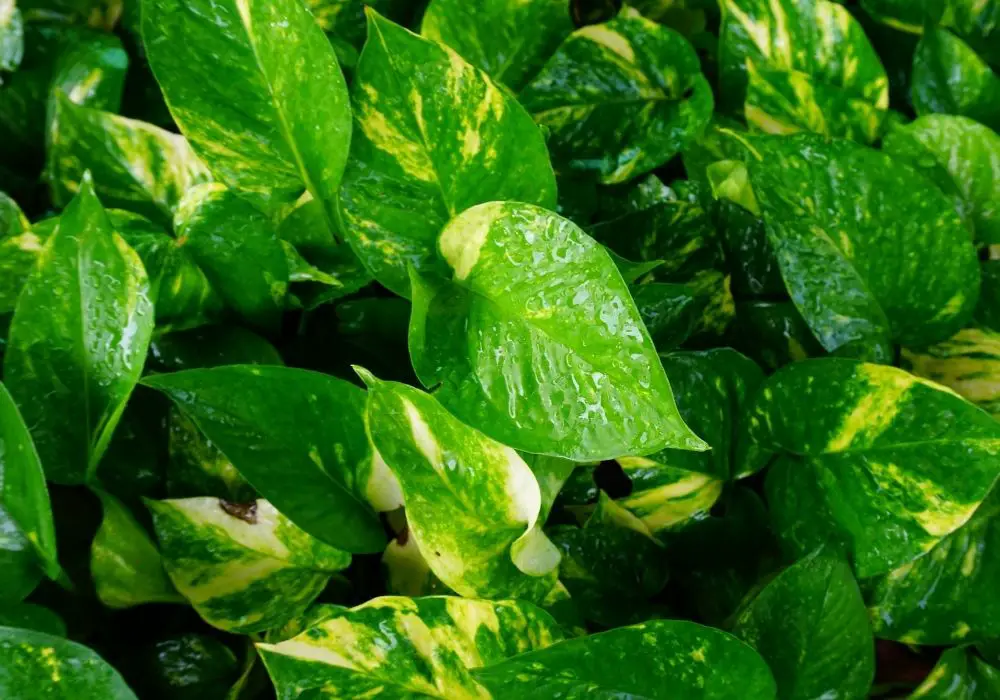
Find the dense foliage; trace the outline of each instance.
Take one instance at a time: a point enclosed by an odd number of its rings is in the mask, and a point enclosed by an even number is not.
[[[0,696],[5,700],[235,700],[315,698],[825,700],[873,697],[980,700],[1000,699],[1000,121],[1000,1],[982,0],[367,0],[0,0]]]

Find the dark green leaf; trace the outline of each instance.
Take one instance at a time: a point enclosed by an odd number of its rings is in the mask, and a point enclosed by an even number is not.
[[[1000,129],[1000,77],[964,42],[945,29],[933,29],[924,33],[915,53],[911,83],[911,99],[918,115],[937,113],[967,116],[995,130]]]
[[[158,337],[152,342],[150,350],[150,361],[157,369],[170,372],[191,369],[198,369],[225,365],[246,364],[282,365],[282,360],[277,350],[264,338],[239,326],[207,326],[201,328],[168,333]]]
[[[986,663],[966,648],[953,648],[943,653],[932,671],[910,697],[911,699],[936,700],[986,700],[1000,696],[1000,670]]]
[[[32,630],[59,637],[66,637],[66,625],[58,615],[47,608],[33,604],[24,603],[0,607],[0,627],[11,627]]]

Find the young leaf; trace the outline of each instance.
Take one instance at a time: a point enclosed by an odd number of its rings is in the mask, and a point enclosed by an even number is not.
[[[303,613],[327,584],[330,575],[348,567],[351,555],[316,540],[298,528],[264,499],[241,505],[212,498],[184,499],[147,502],[161,548],[164,566],[177,589],[195,608],[205,621],[217,628],[236,633],[249,634],[279,626]]]
[[[964,212],[973,224],[977,242],[985,245],[1000,243],[1000,170],[995,166],[1000,160],[1000,135],[966,117],[942,115],[929,115],[920,118],[908,125],[894,125],[884,140],[883,150],[898,159],[904,159],[919,167],[929,160],[944,171],[949,185],[960,193]]]
[[[747,121],[752,126],[769,133],[784,134],[804,130],[871,143],[877,139],[889,103],[888,78],[879,58],[858,22],[846,8],[826,0],[725,0],[719,5],[723,15],[719,41],[720,93],[735,104],[746,94],[744,109]]]
[[[7,386],[31,430],[47,478],[58,483],[79,484],[96,468],[129,396],[141,373],[154,322],[147,275],[138,256],[114,231],[86,176],[80,191],[61,216],[19,298],[4,359],[4,375]]]
[[[333,610],[330,617],[296,637],[274,645],[257,645],[280,697],[294,697],[312,690],[332,698],[358,698],[370,693],[387,693],[397,697],[477,698],[490,697],[469,671],[559,642],[565,637],[556,622],[545,612],[529,603],[518,601],[493,602],[441,596],[422,598],[380,597],[352,609]]]
[[[735,622],[733,633],[756,649],[768,663],[776,679],[779,700],[804,700],[823,697],[866,697],[871,686],[875,670],[874,641],[864,602],[847,562],[817,551],[787,569],[765,587],[740,613]]]
[[[925,32],[916,49],[911,80],[911,99],[918,116],[939,113],[967,116],[995,130],[1000,130],[1000,77],[966,44],[947,30],[938,28]]]
[[[894,368],[839,359],[821,359],[795,363],[777,372],[767,381],[748,410],[747,437],[742,444],[742,471],[751,474],[775,454],[783,457],[768,473],[767,491],[776,531],[794,551],[804,553],[826,543],[847,548],[859,577],[866,578],[888,572],[925,554],[944,538],[967,522],[982,502],[1000,473],[996,455],[1000,447],[1000,422],[944,388]]]
[[[97,491],[103,510],[103,520],[92,544],[90,570],[98,599],[106,606],[113,608],[125,608],[146,603],[161,602],[183,603],[185,599],[177,593],[163,569],[159,552],[147,533],[123,504],[115,497],[103,491]]]
[[[206,184],[190,189],[176,211],[174,228],[178,238],[226,302],[251,324],[270,331],[277,330],[287,291],[289,271],[284,250],[270,220],[233,192],[218,184]]]
[[[142,16],[143,46],[178,127],[218,179],[269,213],[296,200],[306,191],[323,204],[331,220],[350,141],[351,124],[347,89],[332,48],[310,13],[298,0],[144,0]]]
[[[52,190],[52,200],[58,206],[65,205],[78,191],[85,171],[90,169],[94,178],[96,192],[107,206],[126,209],[169,225],[183,194],[194,185],[211,179],[207,170],[193,153],[184,137],[145,123],[74,104],[64,93],[55,95],[47,153],[47,174]]]
[[[539,700],[557,697],[584,697],[596,693],[608,697],[661,697],[666,689],[675,697],[697,697],[706,700],[772,700],[775,696],[775,683],[765,663],[751,648],[722,631],[682,620],[657,620],[558,643],[538,651],[529,652],[474,672],[473,676],[495,696]]]
[[[0,601],[19,601],[32,591],[43,573],[54,580],[62,576],[57,557],[55,532],[50,501],[41,464],[28,431],[7,389],[0,383],[0,528],[4,534],[0,541],[0,565],[5,573],[0,579]]]
[[[436,237],[447,221],[473,205],[494,200],[521,201],[554,207],[557,189],[541,133],[521,106],[486,75],[463,60],[451,49],[415,35],[369,10],[369,37],[359,63],[352,91],[356,128],[340,197],[340,210],[345,236],[360,258],[380,283],[402,296],[409,296],[408,264],[422,271],[446,271],[435,251]]]
[[[428,6],[422,21],[421,32],[424,36],[449,46],[465,59],[497,81],[516,91],[525,86],[538,72],[563,41],[573,30],[568,4],[560,0],[528,0],[524,2],[511,2],[507,0],[488,0],[473,4],[457,0],[433,0]]]
[[[0,627],[0,696],[10,700],[29,700],[40,697],[40,692],[51,697],[71,697],[75,700],[138,700],[118,672],[93,651],[75,642],[40,632],[9,627]]]
[[[415,278],[414,306],[410,326],[410,348],[415,371],[426,387],[440,386],[435,395],[442,404],[471,425],[518,449],[584,461],[647,453],[669,446],[697,451],[705,446],[681,421],[663,368],[623,280],[605,250],[568,220],[532,205],[495,202],[474,207],[453,220],[440,235],[439,248],[453,275],[452,281]]]
[[[621,183],[666,163],[700,133],[710,118],[714,102],[710,86],[702,73],[696,52],[682,35],[642,17],[629,7],[608,23],[583,27],[572,34],[521,93],[520,100],[548,132],[548,144],[555,160],[574,170],[592,172],[605,184]]]
[[[788,137],[756,136],[744,140],[749,144],[748,167],[751,181],[781,273],[792,300],[824,348],[844,351],[882,362],[890,360],[891,341],[920,346],[945,339],[964,325],[974,309],[979,287],[979,271],[970,237],[948,197],[915,171],[881,153],[843,140],[827,140],[803,134]]]
[[[541,489],[529,467],[516,452],[459,422],[430,395],[402,384],[379,381],[364,370],[357,370],[369,387],[368,428],[372,443],[399,482],[405,505],[410,538],[414,538],[434,574],[460,595],[489,598],[513,597],[542,602],[555,586],[554,573],[559,561],[559,553],[540,530]]]
[[[364,426],[365,393],[343,380],[304,370],[272,366],[238,365],[150,376],[143,383],[168,395],[262,496],[299,527],[324,542],[349,552],[381,552],[386,539],[381,523],[363,495],[372,458]]]
[[[885,575],[866,582],[867,596],[876,635],[881,638],[898,640],[910,644],[930,644],[945,645],[983,641],[1000,636],[1000,601],[992,594],[1000,569],[1000,488],[995,488],[966,524],[943,539],[925,555]]]

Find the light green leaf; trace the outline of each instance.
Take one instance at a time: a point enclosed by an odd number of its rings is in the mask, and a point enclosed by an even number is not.
[[[421,31],[424,36],[449,46],[465,59],[514,91],[520,90],[535,76],[561,43],[574,29],[568,4],[562,0],[527,0],[523,2],[512,2],[508,0],[487,0],[473,4],[458,0],[432,0],[423,16]]]
[[[948,184],[960,193],[963,213],[973,222],[977,242],[984,244],[1000,243],[1000,170],[995,165],[1000,162],[1000,135],[966,117],[942,115],[929,115],[920,118],[908,125],[897,125],[892,128],[883,143],[883,150],[896,158],[907,160],[919,168],[933,167],[944,171]]]
[[[369,387],[368,408],[368,429],[374,447],[400,483],[410,533],[436,576],[462,596],[493,598],[514,597],[541,602],[553,590],[559,553],[540,530],[541,490],[529,467],[516,452],[458,421],[430,395],[403,384],[379,381],[365,370],[357,370]]]
[[[27,428],[6,388],[0,383],[0,534],[0,565],[5,573],[0,579],[0,601],[20,601],[32,591],[43,574],[55,580],[62,575],[57,556],[55,532],[51,507],[42,467]]]
[[[832,136],[846,137],[869,143],[877,139],[889,102],[888,79],[877,54],[858,23],[846,8],[825,0],[724,0],[720,4],[723,16],[720,31],[720,93],[735,106],[746,95],[744,110],[749,125],[767,132],[781,134],[805,130]]]
[[[27,603],[21,603],[0,608],[0,627],[12,627],[40,632],[58,637],[66,637],[66,625],[58,615],[47,608],[38,605]]]
[[[883,154],[845,140],[825,140],[811,134],[786,137],[755,136],[747,138],[750,180],[761,209],[769,242],[792,300],[825,350],[849,353],[879,361],[891,360],[891,342],[920,345],[945,339],[963,326],[973,311],[978,294],[979,272],[975,250],[951,200],[917,172]]]
[[[918,45],[914,59],[911,80],[911,100],[918,115],[937,113],[967,116],[994,130],[1000,130],[1000,77],[964,42],[945,29],[935,29],[925,33]]]
[[[58,483],[79,484],[96,468],[142,369],[154,324],[148,277],[138,256],[113,230],[88,178],[84,178],[80,192],[62,214],[19,298],[11,326],[4,366],[6,384],[32,432],[47,478]]]
[[[298,199],[306,191],[323,204],[331,220],[349,146],[351,125],[347,88],[331,45],[311,15],[298,0],[144,0],[142,16],[142,33],[145,52],[176,123],[218,179],[269,212]]]
[[[8,237],[14,237],[27,231],[30,227],[29,221],[22,211],[17,202],[9,195],[4,192],[0,191],[0,239]]]
[[[209,624],[230,632],[248,634],[279,626],[303,613],[325,586],[331,574],[346,568],[350,563],[351,555],[316,540],[297,527],[268,502],[260,500],[246,504],[237,504],[212,498],[190,498],[148,502],[166,570],[177,589]]]
[[[472,208],[453,220],[441,234],[439,249],[453,272],[453,280],[417,279],[410,328],[410,348],[416,374],[427,387],[441,385],[434,396],[457,416],[491,436],[518,449],[583,461],[613,458],[628,454],[645,454],[668,446],[697,450],[705,446],[686,426],[677,412],[666,376],[625,284],[606,251],[571,222],[541,208],[524,204],[495,202]]]
[[[274,645],[257,645],[280,697],[357,698],[372,694],[403,698],[429,697],[450,700],[491,697],[473,678],[470,670],[545,647],[565,638],[559,627],[548,614],[527,602],[470,600],[453,597],[430,597],[424,598],[380,597],[352,609],[333,610],[330,617],[296,637]]]
[[[165,393],[229,460],[249,483],[295,524],[314,537],[349,552],[381,552],[386,541],[382,525],[364,495],[373,458],[364,427],[365,392],[340,379],[310,371],[275,366],[235,365],[150,376],[143,383]]]
[[[85,171],[90,169],[95,181],[95,190],[107,206],[130,210],[168,225],[184,193],[194,185],[211,179],[208,172],[191,150],[183,136],[168,132],[150,124],[74,104],[64,93],[58,93],[54,99],[54,109],[49,129],[47,176],[51,185],[53,204],[63,207],[78,191]]]
[[[950,645],[957,643],[983,641],[1000,636],[1000,600],[993,594],[1000,571],[1000,489],[995,488],[966,524],[943,539],[925,555],[885,575],[866,582],[867,596],[876,636],[912,644]]]
[[[986,328],[968,328],[960,331],[952,338],[924,349],[916,350],[902,349],[901,366],[914,374],[946,386],[973,403],[977,404],[996,418],[1000,419],[1000,333]]]
[[[605,184],[621,183],[666,163],[700,133],[711,116],[713,100],[710,86],[702,74],[696,52],[682,35],[644,18],[629,7],[608,23],[583,27],[572,34],[521,93],[520,100],[548,132],[548,144],[555,160],[573,170],[592,172]]]
[[[541,133],[521,106],[486,75],[463,60],[452,49],[419,37],[369,10],[369,38],[358,65],[351,96],[356,127],[340,197],[340,211],[345,237],[378,281],[398,294],[409,296],[408,264],[421,271],[446,271],[435,250],[436,237],[449,219],[474,205],[494,200],[521,201],[554,207],[557,189]]]
[[[234,192],[218,184],[204,184],[190,190],[179,205],[174,224],[177,237],[228,305],[249,322],[265,330],[274,331],[278,328],[288,287],[289,270],[285,252],[270,220]]]
[[[874,639],[861,593],[847,563],[838,558],[817,552],[794,564],[769,583],[737,616],[732,633],[756,649],[768,663],[776,679],[779,700],[810,700],[814,698],[858,698],[867,696],[875,674]]]
[[[0,695],[7,700],[35,700],[43,688],[44,697],[61,700],[138,700],[117,671],[90,649],[65,639],[36,631],[0,626]]]
[[[821,359],[794,363],[771,376],[748,409],[747,438],[742,444],[742,470],[748,474],[763,466],[772,455],[782,456],[768,474],[767,490],[776,532],[799,555],[826,543],[847,548],[860,578],[884,574],[929,552],[937,543],[969,521],[1000,473],[1000,423],[950,391],[895,368],[838,359]],[[803,410],[822,405],[823,411],[808,410],[808,420],[802,420]]]
[[[30,230],[22,233],[0,239],[0,314],[12,313],[15,309],[18,297],[26,281],[31,273],[44,245],[44,239]]]
[[[103,491],[97,491],[103,510],[103,519],[92,544],[90,569],[98,599],[105,605],[112,608],[125,608],[146,603],[161,602],[184,602],[184,598],[178,595],[163,569],[159,552],[147,533],[118,499]]]
[[[771,700],[775,697],[775,683],[764,661],[750,648],[725,632],[682,620],[657,620],[561,642],[541,650],[527,653],[476,671],[474,675],[495,697],[540,700],[556,697],[574,698],[593,697],[663,697],[665,691],[678,698],[696,697],[705,700]]]
[[[19,9],[16,4],[15,0],[0,0],[0,71],[14,71],[20,65],[24,51],[24,43],[23,20]]]
[[[931,672],[918,688],[909,696],[910,700],[987,700],[1000,695],[1000,670],[979,659],[969,648],[960,647],[946,650],[941,656]]]

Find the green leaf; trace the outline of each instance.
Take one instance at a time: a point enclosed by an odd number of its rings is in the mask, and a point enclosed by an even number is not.
[[[565,637],[550,615],[527,602],[470,600],[453,597],[430,597],[424,598],[380,597],[354,608],[333,610],[330,617],[296,637],[275,645],[259,644],[258,649],[281,697],[355,698],[374,693],[395,697],[470,698],[490,697],[486,690],[475,681],[470,670],[551,645]]]
[[[170,372],[227,365],[246,364],[282,365],[283,361],[277,350],[264,338],[239,326],[208,326],[200,328],[163,334],[153,340],[150,350],[150,362],[159,369]]]
[[[859,24],[845,7],[824,0],[725,0],[719,4],[723,16],[720,31],[720,93],[735,104],[746,94],[744,109],[747,121],[751,126],[770,133],[783,134],[806,130],[830,136],[846,137],[869,143],[877,139],[889,103],[888,78],[879,58]]]
[[[398,480],[406,510],[409,531],[434,574],[459,595],[488,598],[514,597],[541,602],[552,591],[560,554],[540,530],[541,490],[530,468],[516,452],[456,420],[432,396],[403,384],[379,381],[365,370],[357,370],[369,387],[368,406],[368,430],[375,449]]]
[[[1000,636],[1000,602],[993,594],[1000,569],[1000,489],[995,488],[967,523],[942,540],[925,555],[885,575],[866,582],[867,596],[876,636],[912,644],[950,645],[957,643],[983,641]]]
[[[64,93],[56,93],[47,151],[47,176],[51,185],[53,203],[63,207],[78,191],[85,171],[90,169],[95,181],[95,190],[107,206],[130,210],[168,225],[185,192],[193,186],[210,180],[209,173],[194,154],[183,137],[142,122],[74,104]]]
[[[66,637],[66,625],[58,615],[47,608],[34,604],[23,603],[0,608],[0,627],[12,627],[40,632],[58,637]]]
[[[252,499],[255,495],[254,490],[224,454],[209,440],[205,437],[194,423],[175,407],[168,417],[168,438],[169,462],[167,470],[167,491],[171,498],[181,498],[207,495],[238,502]]]
[[[178,239],[207,276],[210,282],[230,307],[250,323],[265,330],[274,331],[278,329],[287,291],[289,271],[285,252],[270,220],[231,190],[217,184],[206,184],[190,189],[177,209],[174,226]]]
[[[818,551],[788,568],[766,586],[740,613],[735,622],[733,633],[756,649],[768,663],[776,679],[779,700],[802,700],[825,697],[859,698],[867,696],[875,674],[874,639],[861,593],[847,563]]]
[[[927,115],[905,126],[894,126],[884,140],[883,149],[896,158],[907,160],[918,167],[935,167],[943,170],[951,187],[960,193],[964,212],[973,224],[977,242],[984,244],[1000,244],[1000,173],[994,165],[1000,160],[1000,135],[966,117],[941,115]]]
[[[304,612],[326,585],[330,575],[348,567],[351,556],[309,536],[263,499],[242,505],[207,497],[148,502],[165,567],[175,587],[194,607],[204,620],[215,627],[234,633],[250,634],[281,625]]]
[[[229,688],[237,678],[239,665],[233,651],[221,640],[202,634],[185,633],[160,640],[144,650],[133,672],[139,690],[143,697],[162,699],[182,697],[189,700],[221,700]],[[251,647],[250,656],[255,658]]]
[[[992,698],[1000,694],[1000,670],[988,664],[976,656],[970,649],[960,647],[944,651],[931,673],[909,697],[913,700],[971,700]]]
[[[642,320],[657,350],[661,352],[672,350],[686,341],[691,335],[696,324],[699,302],[693,290],[688,285],[667,283],[647,283],[630,287],[630,292]]]
[[[47,478],[58,483],[79,484],[96,468],[129,396],[140,375],[154,324],[148,277],[137,254],[114,232],[88,178],[84,178],[80,192],[62,214],[19,298],[11,326],[4,366],[6,384],[32,432]]]
[[[0,0],[0,71],[15,71],[23,58],[24,48],[24,41],[23,20],[20,12],[14,0]]]
[[[524,2],[511,2],[507,0],[493,0],[472,4],[458,0],[431,0],[422,20],[421,31],[424,36],[449,46],[465,59],[488,74],[494,80],[518,92],[536,75],[562,42],[573,30],[568,4],[560,0],[528,0]]]
[[[30,630],[0,626],[0,695],[7,700],[31,700],[40,697],[39,692],[45,693],[43,697],[79,700],[137,700],[118,672],[93,651],[81,645],[56,636]]]
[[[173,116],[192,146],[218,179],[268,212],[295,201],[306,191],[322,204],[331,219],[347,156],[351,127],[347,88],[330,44],[311,15],[298,0],[194,0],[144,0],[142,16],[143,47]]]
[[[918,115],[939,113],[967,116],[995,130],[1000,130],[1000,77],[964,42],[945,29],[935,29],[925,32],[917,47],[911,79],[911,100]]]
[[[43,573],[54,580],[61,576],[56,549],[56,541],[51,506],[42,467],[27,428],[6,388],[0,383],[0,533],[0,565],[5,573],[0,579],[0,601],[20,601],[33,590]]]
[[[561,642],[545,649],[527,653],[477,671],[474,675],[494,696],[539,700],[556,697],[579,698],[595,695],[606,697],[662,697],[666,688],[675,697],[697,697],[706,700],[770,700],[775,698],[775,683],[765,663],[753,650],[727,633],[682,620],[657,620]]]
[[[364,495],[372,457],[364,429],[365,392],[342,380],[310,371],[273,366],[236,365],[146,377],[143,383],[168,395],[260,494],[299,527],[320,540],[349,552],[381,552],[386,541],[382,526]]]
[[[409,296],[408,264],[421,271],[447,271],[434,249],[437,236],[449,219],[474,205],[494,200],[514,200],[554,207],[557,189],[541,133],[521,106],[486,75],[463,60],[451,49],[413,34],[369,10],[369,37],[358,66],[351,94],[356,127],[340,197],[340,213],[345,236],[377,281],[400,295]]]
[[[747,438],[742,445],[742,470],[748,474],[763,466],[772,455],[782,455],[768,474],[767,490],[776,532],[800,555],[826,543],[846,546],[860,578],[884,574],[927,553],[939,542],[967,522],[988,493],[1000,471],[995,455],[1000,448],[1000,423],[950,391],[895,368],[838,359],[820,359],[794,363],[771,376],[748,409]],[[804,407],[822,406],[824,411],[809,411],[807,420],[802,420]]]
[[[608,525],[588,525],[583,528],[560,526],[547,533],[562,553],[559,576],[583,615],[589,620],[608,628],[640,621],[649,617],[653,609],[648,600],[664,588],[668,575],[664,550],[647,537],[630,529]]]
[[[408,531],[389,542],[381,561],[385,579],[386,590],[387,594],[413,597],[448,594],[452,592],[432,572],[415,539],[410,537]]]
[[[454,276],[452,281],[415,278],[414,306],[410,326],[410,346],[414,367],[425,387],[440,386],[435,395],[442,404],[471,425],[518,449],[584,461],[647,453],[669,446],[697,450],[705,446],[679,418],[665,374],[624,282],[606,251],[571,222],[532,205],[498,202],[478,206],[455,218],[441,234],[439,247]]]
[[[184,598],[178,595],[163,569],[160,554],[150,537],[129,511],[118,499],[103,491],[97,491],[103,510],[103,518],[92,545],[91,552],[90,570],[98,599],[106,606],[113,608],[126,608],[146,603],[163,602],[184,602]]]
[[[996,418],[1000,417],[1000,333],[987,329],[968,328],[960,331],[952,338],[924,349],[916,350],[902,349],[901,366],[914,374],[946,386],[973,403],[978,405]]]
[[[4,192],[0,191],[0,239],[8,237],[13,237],[25,232],[30,228],[29,222],[16,201],[9,195]]]
[[[969,235],[949,198],[913,169],[881,153],[845,140],[827,140],[803,134],[783,138],[762,136],[749,138],[748,168],[753,189],[761,207],[769,241],[793,302],[825,350],[846,352],[882,362],[891,359],[891,341],[918,346],[945,339],[963,326],[975,307],[979,282],[978,262]]]
[[[736,318],[731,335],[736,348],[768,370],[773,371],[789,363],[823,355],[825,352],[792,302],[751,302],[737,305]]]
[[[44,245],[44,240],[31,230],[0,239],[0,314],[12,313],[15,309],[18,297],[32,271]]]
[[[621,183],[666,163],[702,131],[711,115],[713,104],[711,88],[701,72],[699,60],[693,48],[682,35],[648,20],[629,7],[616,18],[604,24],[585,26],[572,34],[521,93],[520,100],[548,132],[548,144],[555,160],[575,171],[594,172],[604,184]]]
[[[80,29],[68,31],[62,38],[63,44],[54,63],[51,84],[48,88],[48,99],[46,125],[51,134],[51,114],[59,97],[64,94],[74,104],[114,113],[118,112],[122,100],[126,71],[128,67],[128,56],[119,38],[105,32],[93,32]]]

